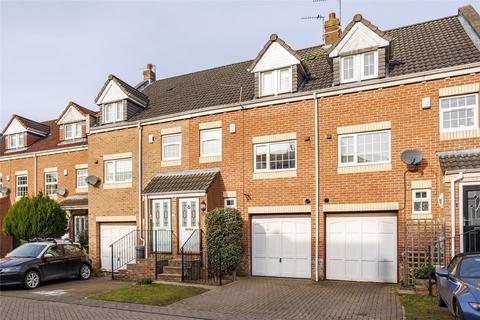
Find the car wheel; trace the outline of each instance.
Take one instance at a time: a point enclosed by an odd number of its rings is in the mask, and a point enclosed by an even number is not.
[[[26,273],[24,279],[24,286],[28,289],[34,289],[38,287],[40,283],[40,276],[38,272],[34,271],[30,271]]]
[[[437,295],[437,302],[438,306],[443,307],[447,307],[446,303],[445,302],[439,293]]]
[[[464,319],[460,304],[456,301],[454,303],[454,319],[457,320],[462,320]]]
[[[83,264],[80,268],[78,277],[82,280],[88,280],[91,276],[91,269],[89,265],[87,264]]]

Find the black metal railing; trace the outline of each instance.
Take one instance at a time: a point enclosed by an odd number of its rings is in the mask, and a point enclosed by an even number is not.
[[[220,251],[205,250],[205,235],[203,231],[197,228],[190,236],[181,247],[180,251],[182,259],[182,282],[192,282],[217,285],[222,285],[223,278],[222,265],[222,259]]]
[[[137,251],[141,252],[141,246],[143,246],[143,253],[144,251],[144,241],[140,238],[141,234],[141,230],[133,230],[114,242],[110,245],[111,253],[111,276],[114,281],[114,273],[129,263],[133,261],[139,256]]]
[[[452,247],[456,248],[460,248],[460,242],[463,242],[463,253],[474,252],[480,252],[480,227],[476,227],[454,237],[445,237],[436,241],[431,245],[427,246],[426,250],[427,258],[427,270],[435,270],[447,267],[452,258]],[[428,282],[429,293],[431,296],[433,291],[432,287],[433,283],[430,271],[429,273]]]
[[[172,230],[152,230],[150,233],[151,237],[150,244],[150,252],[154,255],[155,263],[155,279],[158,279],[158,274],[163,273],[163,267],[167,266],[169,260],[173,258],[174,248],[177,241],[176,236]]]

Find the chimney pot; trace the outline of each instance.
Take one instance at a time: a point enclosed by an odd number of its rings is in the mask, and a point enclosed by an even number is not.
[[[336,42],[336,41],[339,37],[341,32],[340,27],[340,21],[336,16],[335,12],[331,12],[333,13],[329,13],[329,18],[325,21],[324,28],[324,37],[325,45],[331,45]]]
[[[155,81],[156,79],[156,75],[154,71],[153,70],[153,64],[147,64],[146,68],[143,72],[143,76],[144,80],[148,80],[150,83]]]

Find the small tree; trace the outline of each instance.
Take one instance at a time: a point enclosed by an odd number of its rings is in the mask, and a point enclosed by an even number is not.
[[[219,208],[211,210],[207,213],[205,218],[207,242],[207,246],[209,263],[217,268],[221,265],[221,272],[230,272],[236,270],[241,261],[243,250],[242,239],[243,241],[243,220],[239,211],[231,208]]]
[[[35,238],[60,238],[67,232],[67,218],[65,212],[56,201],[40,193],[33,197],[23,197],[12,206],[10,207],[4,220],[3,230],[6,235],[15,236],[21,239],[27,240]]]

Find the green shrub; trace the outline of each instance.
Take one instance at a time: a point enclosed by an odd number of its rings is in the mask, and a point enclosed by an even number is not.
[[[98,270],[94,270],[92,273],[92,276],[95,277],[104,277],[105,275],[104,271],[99,269]]]
[[[211,210],[207,213],[205,219],[207,243],[207,248],[209,263],[215,268],[221,269],[222,272],[230,272],[236,270],[241,261],[243,250],[242,239],[243,241],[243,220],[239,211],[232,208],[219,208]]]
[[[59,204],[49,197],[40,193],[33,197],[24,197],[12,205],[8,211],[3,223],[3,230],[6,235],[18,237],[19,239],[28,240],[35,238],[61,238],[67,231],[67,227],[68,223],[65,211],[61,208]]]
[[[415,270],[414,275],[416,279],[428,279],[429,275],[429,271],[432,279],[435,279],[435,269],[433,266],[423,265]]]
[[[137,279],[136,284],[139,285],[151,285],[153,282],[154,281],[150,278],[148,278],[144,277],[146,278],[141,278]]]

